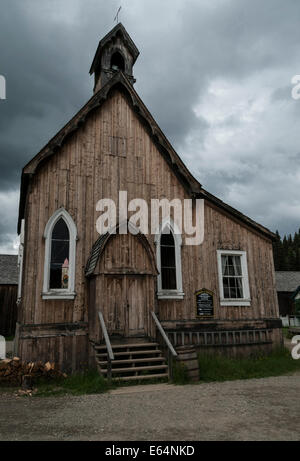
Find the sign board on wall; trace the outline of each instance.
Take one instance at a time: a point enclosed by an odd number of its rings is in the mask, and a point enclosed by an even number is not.
[[[204,317],[209,317],[209,318],[214,316],[213,292],[203,288],[195,293],[196,295],[196,313],[197,317],[206,318]]]

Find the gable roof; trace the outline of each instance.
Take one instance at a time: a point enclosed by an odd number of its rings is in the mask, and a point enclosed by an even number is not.
[[[14,285],[18,284],[18,256],[16,255],[0,255],[0,285]]]
[[[79,111],[48,143],[22,170],[21,187],[19,210],[18,233],[20,233],[21,220],[24,216],[25,204],[28,186],[30,178],[34,175],[41,164],[56,153],[61,147],[68,137],[81,126],[92,111],[101,107],[111,94],[115,88],[124,93],[133,109],[145,126],[157,147],[178,178],[191,195],[201,192],[201,186],[197,180],[193,177],[171,145],[146,107],[141,100],[126,76],[120,71],[113,76]]]
[[[20,234],[21,221],[24,217],[27,192],[30,179],[36,172],[41,164],[56,153],[61,147],[68,137],[82,125],[93,110],[98,109],[107,100],[114,90],[119,90],[126,96],[129,103],[145,127],[154,143],[170,167],[189,195],[193,198],[203,198],[217,207],[222,209],[226,213],[240,221],[269,239],[276,240],[276,235],[263,226],[257,223],[240,212],[226,204],[203,188],[201,184],[197,181],[187,168],[166,137],[144,104],[123,72],[119,71],[97,92],[91,98],[79,111],[47,144],[23,169],[22,173],[19,209],[18,232]]]
[[[276,288],[278,292],[289,292],[293,293],[297,289],[300,284],[300,271],[277,271],[275,272],[276,278]]]

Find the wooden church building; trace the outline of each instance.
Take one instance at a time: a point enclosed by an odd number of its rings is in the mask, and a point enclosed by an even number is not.
[[[179,347],[192,345],[196,348],[209,351],[248,354],[259,349],[270,350],[282,341],[275,282],[272,248],[273,233],[223,202],[205,190],[187,169],[134,89],[133,67],[139,52],[123,25],[118,23],[100,42],[90,70],[95,79],[94,94],[85,105],[24,168],[22,172],[18,230],[21,237],[23,258],[17,328],[18,355],[24,360],[48,360],[58,362],[63,370],[72,371],[97,364],[104,374],[109,373],[109,367],[119,370],[123,359],[132,367],[131,377],[137,375],[139,367],[155,376],[166,371],[165,352],[169,350],[173,355]],[[125,212],[119,201],[119,191],[126,191],[128,203],[138,197],[148,204],[153,200],[189,200],[192,204],[192,216],[195,223],[197,200],[202,202],[203,241],[196,245],[187,245],[187,235],[178,229],[172,212],[158,224],[156,232],[120,232],[121,222],[117,220],[114,230],[99,235],[96,224],[100,215],[98,203],[102,198],[116,202],[118,212]]]

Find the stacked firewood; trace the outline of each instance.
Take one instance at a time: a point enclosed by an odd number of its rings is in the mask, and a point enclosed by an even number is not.
[[[17,356],[11,359],[0,360],[0,385],[22,385],[26,382],[30,383],[35,382],[40,378],[44,378],[49,379],[57,378],[66,377],[67,375],[59,371],[55,363],[29,362],[30,363],[22,362]]]

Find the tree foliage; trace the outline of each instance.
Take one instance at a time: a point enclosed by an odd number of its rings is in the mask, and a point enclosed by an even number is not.
[[[299,231],[295,233],[293,237],[291,235],[285,236],[281,238],[278,231],[276,231],[277,240],[273,244],[273,249],[275,269],[277,271],[300,271],[300,228]]]

